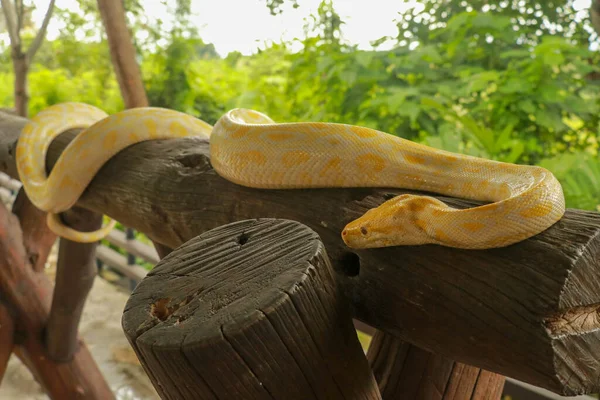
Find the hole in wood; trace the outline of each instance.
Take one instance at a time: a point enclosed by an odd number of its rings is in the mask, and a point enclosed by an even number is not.
[[[161,298],[151,305],[151,314],[156,317],[162,321],[166,320],[173,311],[168,306],[170,299],[166,298]]]
[[[342,270],[344,274],[351,277],[358,276],[360,272],[360,258],[356,254],[351,252],[347,252],[342,255],[341,260]]]
[[[163,298],[158,300],[151,305],[151,314],[162,321],[166,320],[174,313],[180,308],[190,303],[193,298],[198,295],[199,291],[198,290],[195,294],[186,296],[187,297],[180,302],[172,305],[170,305],[172,299],[168,298]],[[180,316],[176,322],[181,322],[188,318],[186,316]]]
[[[242,233],[238,238],[238,244],[243,245],[247,243],[249,239],[249,235],[245,233]]]

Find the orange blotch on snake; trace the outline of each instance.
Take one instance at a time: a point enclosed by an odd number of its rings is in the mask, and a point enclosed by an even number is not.
[[[187,130],[182,124],[176,121],[173,121],[169,126],[169,131],[176,136],[181,137],[186,136],[188,131]]]
[[[118,134],[116,130],[112,130],[107,133],[103,141],[103,148],[104,150],[108,150],[114,148],[115,145],[118,137]]]
[[[475,232],[480,230],[484,228],[485,226],[485,224],[477,222],[466,222],[468,223],[463,223],[463,227],[468,230],[472,232]]]
[[[293,139],[295,135],[291,133],[272,133],[267,135],[267,138],[274,141],[283,141],[291,139]]]
[[[329,160],[319,173],[319,177],[320,175],[321,177],[334,170],[339,170],[340,165],[341,161],[341,158],[336,156]]]
[[[425,158],[420,156],[406,155],[405,154],[404,158],[408,163],[415,164],[424,164],[425,162]]]
[[[358,136],[362,138],[369,138],[377,136],[378,134],[377,132],[366,128],[358,127],[351,127],[350,130],[352,132]]]
[[[157,125],[155,121],[151,119],[144,119],[143,122],[147,129],[148,133],[151,138],[156,137],[157,133]]]
[[[385,160],[380,156],[371,153],[367,153],[359,156],[356,158],[356,162],[359,169],[367,171],[377,172],[381,172],[385,168],[386,164]]]
[[[540,217],[544,216],[548,214],[552,211],[552,206],[547,203],[543,205],[540,205],[528,208],[520,212],[520,215],[526,218]]]
[[[421,230],[425,232],[428,226],[427,222],[423,220],[419,219],[416,219],[415,221],[415,225],[417,225]]]
[[[253,151],[250,151],[239,153],[239,157],[242,162],[247,163],[252,163],[256,164],[261,165],[265,164],[267,160],[265,155],[261,152],[255,150],[251,150]]]
[[[435,234],[435,238],[440,241],[444,242],[448,242],[449,240],[449,236],[446,234],[440,229],[436,229]]]
[[[236,128],[235,129],[230,135],[230,138],[235,139],[239,139],[243,137],[248,133],[251,128],[250,126],[240,126]]]
[[[302,151],[289,151],[284,153],[281,160],[283,164],[287,167],[297,166],[306,162],[310,159],[309,153]]]

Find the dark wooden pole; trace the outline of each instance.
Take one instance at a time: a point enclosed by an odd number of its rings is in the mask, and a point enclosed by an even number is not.
[[[9,360],[14,348],[15,322],[6,303],[0,302],[0,383],[1,383],[6,371]]]
[[[70,361],[57,363],[49,359],[43,340],[43,334],[49,312],[52,287],[44,274],[35,272],[30,262],[23,243],[23,236],[18,219],[0,203],[0,291],[8,303],[16,310],[20,337],[19,356],[31,368],[34,375],[52,399],[113,399],[113,393],[100,372],[84,343],[80,342],[76,352]]]
[[[12,211],[19,219],[23,231],[25,248],[30,262],[35,272],[43,272],[47,258],[56,240],[56,236],[48,227],[46,221],[46,213],[40,210],[33,205],[23,189],[20,189],[13,204]]]
[[[125,332],[160,395],[167,399],[380,399],[378,389],[355,332],[347,304],[337,287],[325,249],[317,234],[301,224],[291,221],[262,219],[237,222],[206,233],[182,245],[162,260],[136,288],[126,306],[122,322]]]
[[[424,400],[500,400],[505,380],[503,376],[471,366],[466,365],[426,351],[382,332],[376,332],[370,344],[367,356],[379,385],[383,400],[405,399]]]
[[[95,260],[95,250],[98,243],[79,243],[61,238],[59,248],[54,295],[46,331],[46,344],[49,356],[56,361],[66,361],[71,359],[77,350],[78,342],[78,327],[85,302],[94,282],[97,272]],[[75,207],[60,215],[66,225],[83,232],[98,230],[102,224],[102,215],[77,207]]]

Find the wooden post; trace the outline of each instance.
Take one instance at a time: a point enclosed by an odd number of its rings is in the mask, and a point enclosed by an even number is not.
[[[13,204],[12,211],[19,219],[24,236],[24,244],[30,262],[35,272],[43,272],[47,258],[56,240],[56,236],[48,227],[46,221],[46,213],[36,208],[27,196],[23,188],[21,188],[18,193]]]
[[[71,359],[77,350],[78,342],[78,327],[85,302],[94,282],[97,272],[95,261],[95,250],[98,243],[79,243],[64,239],[60,240],[54,295],[46,331],[46,345],[49,357],[56,361],[66,361]],[[102,215],[78,207],[74,207],[61,215],[65,224],[79,231],[93,231],[99,229],[102,224]]]
[[[338,290],[324,246],[315,232],[294,221],[261,219],[241,221],[212,230],[185,243],[162,260],[138,286],[128,301],[123,318],[124,331],[160,395],[167,399],[380,399],[379,391],[354,330],[347,304]]]
[[[14,346],[15,326],[15,322],[6,304],[0,302],[0,384],[2,381]]]
[[[456,362],[439,355],[433,354],[403,341],[391,335],[378,331],[374,335],[369,348],[367,356],[379,385],[382,396],[385,400],[402,399],[427,400],[499,400],[501,395],[505,380],[503,376],[471,366]]]
[[[6,209],[3,204],[0,204],[0,291],[7,302],[15,309],[20,338],[18,352],[19,357],[26,363],[51,398],[56,399],[113,399],[113,393],[100,372],[84,343],[80,342],[72,359],[62,363],[56,363],[48,357],[43,340],[43,334],[49,312],[52,287],[43,273],[34,272],[23,243],[23,235],[17,218]]]

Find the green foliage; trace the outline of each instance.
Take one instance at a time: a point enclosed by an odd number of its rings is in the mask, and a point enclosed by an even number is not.
[[[305,21],[305,36],[297,40],[303,49],[292,53],[290,43],[276,43],[252,56],[244,56],[236,52],[222,58],[187,25],[189,2],[179,1],[170,11],[178,22],[172,30],[166,31],[159,22],[145,21],[139,1],[131,0],[125,3],[131,13],[134,32],[147,34],[145,40],[138,40],[141,68],[151,104],[187,112],[214,124],[226,110],[236,107],[252,108],[266,113],[277,121],[330,121],[367,126],[442,149],[508,162],[539,164],[552,170],[563,184],[569,207],[595,209],[600,204],[598,150],[600,104],[598,83],[600,56],[587,48],[591,37],[585,30],[586,18],[577,22],[571,0],[541,3],[528,0],[491,3],[481,0],[424,1],[399,17],[396,45],[392,50],[360,50],[343,40],[344,22],[336,12],[333,1],[323,1],[315,14]],[[31,115],[50,104],[67,100],[86,101],[113,112],[123,107],[108,55],[108,46],[97,29],[91,9],[83,16],[64,11],[58,12],[66,26],[58,40],[44,43],[30,74]],[[12,104],[11,72],[0,68],[0,107]],[[84,36],[88,38],[99,37],[98,41],[82,42],[74,37],[83,27],[89,27]],[[283,1],[266,0],[275,14],[282,10]],[[78,0],[85,6],[91,7],[91,0]]]

